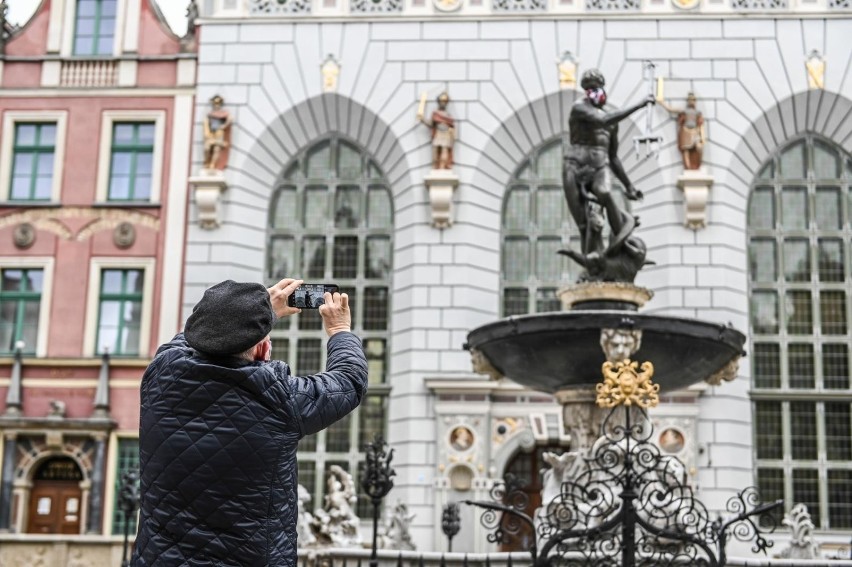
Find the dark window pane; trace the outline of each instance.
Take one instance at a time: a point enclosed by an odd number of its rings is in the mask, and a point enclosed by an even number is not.
[[[758,343],[754,345],[754,352],[753,356],[754,364],[754,386],[757,388],[776,388],[780,387],[780,354],[779,345],[767,343]]]
[[[564,262],[564,258],[556,253],[561,247],[561,240],[553,238],[540,238],[536,243],[536,275],[540,281],[554,282],[560,280],[561,270],[561,266]]]
[[[113,535],[120,535],[124,533],[126,519],[129,519],[128,526],[129,533],[134,533],[136,529],[136,524],[137,516],[134,514],[127,518],[119,505],[118,495],[121,488],[123,473],[129,471],[139,471],[139,444],[138,439],[119,439],[116,449],[116,455],[115,486],[112,513],[112,531]]]
[[[772,502],[784,499],[784,472],[782,469],[762,468],[757,469],[757,485],[760,495],[761,502]],[[776,520],[776,525],[781,525],[781,519],[783,516],[783,506],[779,509],[777,509],[770,513]]]
[[[852,470],[828,470],[828,506],[829,524],[827,528],[839,530],[852,528]]]
[[[274,237],[270,240],[269,249],[269,255],[267,275],[268,279],[278,281],[286,277],[292,277],[295,273],[295,243],[292,237]]]
[[[525,238],[507,238],[504,244],[503,259],[503,263],[504,279],[511,281],[524,281],[528,279],[530,262],[530,250],[529,241]]]
[[[513,187],[509,191],[505,206],[503,218],[505,228],[511,230],[523,230],[527,229],[530,223],[530,193],[528,187]]]
[[[350,438],[351,418],[352,414],[350,413],[326,429],[326,452],[348,452],[350,445]]]
[[[321,279],[325,277],[325,237],[312,237],[305,238],[302,244],[302,267],[300,279]]]
[[[783,230],[797,230],[806,229],[808,226],[807,192],[805,187],[783,187],[781,195],[781,221]]]
[[[309,151],[306,160],[306,177],[313,179],[325,179],[329,177],[332,172],[330,165],[331,154],[329,142],[322,142]]]
[[[299,442],[297,450],[299,454],[306,452],[312,452],[316,451],[318,434],[314,434],[303,437]],[[313,490],[313,480],[309,484],[306,478],[304,482],[302,479],[303,475],[301,467],[299,470],[299,483],[308,488]],[[310,476],[312,480],[314,477],[314,473],[313,468],[316,464],[312,461],[310,461],[311,470],[312,474]],[[300,468],[303,461],[299,461]]]
[[[371,186],[368,191],[367,204],[367,223],[369,228],[389,228],[392,224],[392,204],[390,195],[386,188],[381,186]]]
[[[379,236],[375,237],[368,237],[366,243],[366,254],[365,277],[371,279],[388,279],[390,275],[391,257],[392,253],[390,239],[388,236]]]
[[[806,177],[806,161],[805,157],[806,147],[804,140],[794,144],[783,151],[780,157],[780,174],[782,178],[802,179]]]
[[[785,279],[789,282],[795,282],[810,281],[811,277],[810,262],[810,245],[807,239],[785,239],[783,246]]]
[[[322,320],[317,309],[302,309],[298,316],[298,330],[318,330],[322,329]]]
[[[564,196],[560,187],[548,187],[546,188],[540,188],[536,193],[536,223],[539,230],[544,231],[552,231],[560,229],[563,219]]]
[[[757,459],[781,459],[783,455],[782,432],[782,413],[780,403],[772,402],[755,402],[755,419],[754,423],[756,439]]]
[[[318,373],[321,369],[321,339],[311,339],[301,338],[297,344],[297,359],[295,367],[297,368],[296,374],[300,375],[308,375]],[[314,310],[304,310],[303,313],[306,311],[316,311]]]
[[[289,352],[289,339],[285,338],[273,337],[271,340],[272,344],[271,359],[289,362],[290,357]]]
[[[813,331],[812,314],[811,293],[807,291],[791,291],[787,293],[786,304],[786,323],[787,331],[792,334],[811,334]]]
[[[334,219],[336,228],[358,228],[361,216],[361,190],[359,186],[338,188],[335,195],[335,204]]]
[[[755,239],[751,241],[750,250],[750,268],[752,281],[759,282],[774,282],[777,277],[776,252],[776,244],[774,240],[764,239]]]
[[[358,307],[359,297],[358,292],[355,287],[341,286],[339,291],[342,293],[347,293],[351,317],[351,324],[353,329],[357,327],[358,323]]]
[[[749,208],[749,224],[752,229],[771,229],[775,227],[775,211],[774,192],[771,187],[759,187],[754,190]]]
[[[361,152],[356,148],[346,143],[340,143],[338,147],[338,178],[348,180],[357,180],[361,178],[362,174],[362,165]]]
[[[381,287],[373,287],[364,289],[364,303],[363,328],[366,330],[386,330],[388,321],[388,293],[387,288]]]
[[[789,383],[790,388],[799,389],[812,389],[816,387],[815,379],[813,344],[789,344],[788,349]]]
[[[314,186],[306,188],[304,196],[304,215],[303,223],[305,228],[310,229],[322,229],[326,227],[327,221],[327,200],[328,192],[326,187],[318,187]]]
[[[539,180],[551,181],[561,181],[562,171],[562,141],[549,145],[542,149],[537,160],[537,176]]]
[[[363,346],[368,366],[368,378],[370,384],[382,384],[386,382],[386,364],[387,358],[386,341],[383,339],[365,339]]]
[[[335,278],[348,279],[353,279],[357,276],[358,256],[358,237],[354,236],[337,236],[334,238],[333,261],[333,273]]]
[[[272,227],[280,229],[295,229],[299,228],[299,220],[297,208],[297,192],[295,187],[286,187],[280,189],[276,195],[273,208],[274,214],[272,218]]]
[[[815,212],[817,228],[820,230],[837,230],[841,228],[842,224],[842,203],[840,195],[840,189],[836,187],[819,187],[816,192],[815,199]]]
[[[825,402],[824,406],[825,414],[826,444],[826,455],[828,460],[835,461],[847,461],[852,460],[852,415],[850,415],[850,402]]]
[[[758,174],[758,178],[762,180],[770,180],[774,178],[774,162],[770,162],[764,166],[762,170]]]
[[[844,264],[843,243],[842,239],[824,238],[820,238],[818,242],[818,269],[820,282],[842,282],[844,279]]]
[[[529,310],[529,291],[524,288],[510,288],[504,290],[503,309],[503,315],[507,316],[528,314]]]
[[[561,310],[561,300],[556,295],[556,288],[539,288],[536,293],[536,312],[552,312]]]
[[[833,148],[815,139],[813,146],[813,154],[814,160],[812,166],[815,178],[820,179],[835,179],[840,177],[841,173],[841,161],[837,153]]]
[[[359,420],[360,424],[359,441],[359,447],[362,447],[369,442],[373,440],[376,434],[380,434],[384,436],[384,428],[387,400],[387,396],[368,396],[359,408]]]
[[[844,344],[823,344],[822,349],[823,373],[824,376],[823,381],[825,389],[845,389],[850,388],[850,380],[848,347]]]
[[[820,291],[820,315],[822,323],[821,328],[823,333],[829,335],[841,335],[846,333],[846,296],[844,291]]]
[[[815,460],[817,456],[817,432],[816,405],[812,402],[790,402],[790,421],[792,458],[796,460]]]
[[[752,323],[754,332],[760,334],[773,334],[778,332],[778,298],[775,292],[765,292],[761,291],[752,293],[751,305]]]
[[[816,527],[820,527],[820,513],[818,482],[818,471],[810,469],[793,469],[793,502],[805,504],[807,507],[813,522]]]

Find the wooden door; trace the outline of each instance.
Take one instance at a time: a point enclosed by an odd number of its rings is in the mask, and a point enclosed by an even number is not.
[[[81,500],[82,494],[78,481],[47,481],[39,480],[34,482],[30,497],[30,501],[27,532],[45,534],[80,534],[80,529]]]

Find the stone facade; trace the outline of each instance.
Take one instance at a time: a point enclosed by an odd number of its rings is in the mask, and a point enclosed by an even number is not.
[[[484,490],[499,471],[488,415],[529,418],[531,407],[514,401],[507,410],[494,401],[500,387],[471,372],[469,355],[461,349],[469,330],[500,317],[501,213],[508,181],[530,151],[565,132],[569,107],[581,92],[560,89],[557,59],[567,49],[580,61],[577,76],[589,67],[599,67],[606,77],[610,103],[621,108],[645,95],[641,61],[651,58],[665,81],[665,97],[679,105],[692,90],[708,124],[705,169],[714,179],[707,207],[707,227],[697,232],[684,227],[683,198],[676,181],[682,170],[673,121],[659,106],[653,112],[654,131],[666,138],[658,159],[637,160],[630,144],[644,120],[623,124],[620,151],[628,173],[646,197],[633,208],[643,222],[637,233],[648,244],[648,257],[657,263],[641,272],[636,283],[652,289],[657,296],[644,310],[726,323],[747,333],[749,314],[746,211],[752,183],[762,165],[783,142],[805,132],[816,133],[847,149],[852,141],[852,75],[843,63],[852,58],[852,20],[839,12],[823,18],[710,16],[563,19],[514,15],[499,19],[469,17],[332,20],[266,18],[215,12],[205,21],[199,51],[198,102],[221,93],[236,118],[220,229],[200,230],[194,208],[190,211],[184,302],[185,317],[206,287],[224,278],[263,279],[270,196],[279,176],[296,153],[331,131],[340,133],[363,147],[376,160],[391,188],[395,213],[390,360],[389,442],[397,449],[395,498],[403,499],[415,514],[414,533],[419,548],[440,548],[444,537],[435,529],[444,493],[452,468],[445,438],[464,410],[483,443],[470,467],[475,488]],[[749,364],[742,364],[736,380],[687,395],[690,411],[659,409],[662,420],[694,419],[685,428],[695,427],[693,481],[709,507],[720,510],[735,491],[754,482]],[[454,169],[460,180],[454,196],[454,223],[446,230],[433,229],[424,181],[432,163],[428,133],[414,121],[421,91],[433,97],[445,88],[451,96],[450,110],[458,122]],[[819,49],[829,62],[824,89],[809,89],[805,61],[810,49]],[[330,53],[341,65],[335,93],[324,92],[321,65]],[[439,401],[448,388],[455,391],[457,403]],[[196,114],[196,133],[207,108],[199,103]],[[201,146],[193,147],[193,167],[200,167]]]

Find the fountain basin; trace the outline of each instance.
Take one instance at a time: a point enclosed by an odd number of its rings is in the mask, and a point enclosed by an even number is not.
[[[600,368],[606,359],[600,345],[600,330],[606,328],[621,328],[642,330],[641,347],[631,358],[640,362],[651,361],[654,366],[654,382],[660,385],[660,392],[676,391],[705,380],[744,354],[745,336],[732,327],[690,319],[617,310],[579,310],[509,317],[477,328],[468,333],[466,349],[475,349],[484,355],[495,369],[511,380],[533,389],[550,393],[596,383],[601,379]]]

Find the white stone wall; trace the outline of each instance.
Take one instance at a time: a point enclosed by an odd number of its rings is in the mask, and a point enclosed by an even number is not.
[[[637,161],[630,144],[637,127],[628,121],[622,128],[622,155],[629,176],[646,197],[635,209],[643,223],[637,231],[657,264],[642,272],[637,281],[658,294],[647,310],[731,323],[743,332],[748,330],[746,214],[750,185],[762,163],[779,144],[805,130],[816,131],[848,149],[852,143],[852,74],[850,70],[852,19],[700,18],[688,19],[381,21],[327,22],[248,19],[206,23],[201,34],[193,169],[201,165],[201,122],[210,96],[221,93],[235,118],[222,227],[211,232],[198,228],[196,208],[191,207],[184,298],[184,317],[207,286],[225,278],[262,281],[267,210],[274,181],[297,151],[331,130],[341,131],[372,152],[391,184],[395,208],[390,427],[390,441],[397,451],[395,498],[402,498],[417,515],[415,538],[422,549],[432,547],[435,515],[433,508],[436,451],[434,403],[423,383],[425,377],[472,378],[468,355],[460,349],[469,330],[499,317],[500,218],[506,182],[531,149],[563,132],[575,92],[558,90],[556,59],[566,48],[579,56],[580,72],[595,65],[606,75],[610,103],[621,108],[645,95],[641,61],[651,57],[666,80],[666,97],[680,107],[688,90],[695,91],[707,122],[706,168],[715,178],[709,204],[708,227],[696,233],[683,227],[682,198],[674,183],[681,170],[673,120],[659,107],[654,112],[655,130],[667,139],[658,160]],[[699,462],[700,495],[711,508],[719,509],[734,491],[753,482],[748,362],[745,358],[738,380],[707,391],[700,400],[699,441],[708,447]],[[461,180],[455,199],[455,225],[444,231],[433,230],[423,177],[431,167],[428,130],[414,120],[420,93],[428,90],[431,101],[445,87],[453,98],[449,110],[459,121],[455,168]],[[828,60],[825,91],[807,91],[805,59],[811,49],[819,49]],[[338,94],[322,94],[320,64],[330,52],[342,64]]]

